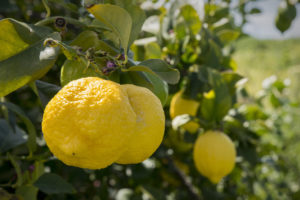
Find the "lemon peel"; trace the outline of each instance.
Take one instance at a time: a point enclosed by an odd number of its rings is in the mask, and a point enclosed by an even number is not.
[[[198,137],[195,143],[194,147],[193,156],[195,165],[197,169],[201,174],[209,179],[213,183],[218,183],[221,179],[232,171],[235,165],[236,151],[233,143],[229,137],[223,133],[218,131],[208,131]]]
[[[175,119],[174,118],[179,115],[188,114],[192,116],[196,116],[198,108],[199,108],[200,104],[200,103],[194,100],[188,99],[183,98],[183,91],[178,91],[173,97],[170,104],[170,115],[171,119]],[[191,121],[181,127],[185,129],[189,132],[194,133],[198,130],[199,126],[199,124],[193,121]]]
[[[51,100],[46,107],[43,115],[42,128],[45,140],[51,152],[60,160],[68,165],[84,168],[95,169],[99,169],[107,167],[119,159],[123,159],[123,163],[139,162],[151,155],[157,148],[161,142],[164,132],[164,119],[162,107],[157,97],[147,89],[136,87],[138,86],[123,85],[107,80],[95,77],[89,77],[72,81],[62,88]],[[149,139],[155,138],[152,148],[149,143],[147,148],[136,149],[137,155],[142,155],[138,160],[126,159],[126,153],[133,146],[130,141],[139,141],[134,138],[137,137],[144,142]],[[145,120],[145,126],[153,131],[146,131],[142,128],[138,128],[140,120]],[[152,121],[148,119],[150,115],[157,114],[152,112],[158,112],[159,121]],[[137,89],[137,97],[129,95],[136,93]],[[145,134],[147,139],[142,138]],[[149,100],[144,99],[149,97]]]

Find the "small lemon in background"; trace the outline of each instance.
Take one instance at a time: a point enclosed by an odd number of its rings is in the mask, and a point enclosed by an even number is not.
[[[235,165],[236,153],[235,147],[233,143],[229,137],[223,133],[218,131],[208,131],[203,134],[199,136],[195,143],[194,147],[193,156],[195,165],[197,169],[201,174],[209,179],[213,183],[218,183],[222,178],[230,173],[233,169]]]
[[[183,98],[183,91],[178,91],[173,97],[170,104],[170,115],[171,119],[174,119],[176,116],[186,114],[193,116],[196,116],[198,108],[199,108],[200,104],[199,102],[191,99],[187,99]],[[199,126],[199,124],[195,122],[191,121],[181,127],[185,129],[189,132],[194,133],[198,130]]]
[[[62,88],[46,106],[43,117],[42,128],[45,140],[51,152],[60,160],[68,165],[84,168],[95,169],[105,168],[118,160],[121,163],[136,163],[148,158],[159,146],[163,137],[165,120],[162,106],[158,98],[148,89],[132,85],[121,85],[117,83],[99,78],[93,77],[89,77],[72,81]]]

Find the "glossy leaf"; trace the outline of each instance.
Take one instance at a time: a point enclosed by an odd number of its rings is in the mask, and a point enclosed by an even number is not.
[[[7,151],[15,147],[25,143],[27,141],[25,132],[23,130],[16,126],[15,129],[15,131],[13,131],[9,125],[6,120],[0,119],[0,152],[2,153]]]
[[[51,173],[45,173],[47,174],[43,174],[34,184],[34,186],[35,186],[45,193],[50,194],[56,194],[71,193],[75,193],[76,191],[73,187],[72,185],[67,182],[61,177],[55,174]]]
[[[118,6],[107,4],[96,4],[88,8],[88,11],[94,15],[96,19],[97,19],[103,23],[108,27],[117,35],[120,40],[121,44],[125,51],[126,56],[132,27],[132,20],[130,14],[124,9]]]
[[[222,79],[222,77],[218,72],[213,70],[209,70],[208,78],[209,80],[209,84],[211,85],[212,89],[213,90],[211,90],[205,94],[200,105],[200,109],[203,117],[207,120],[212,121],[219,121],[223,119],[223,118],[228,112],[231,107],[232,101],[226,82]]]
[[[132,21],[132,25],[129,42],[128,43],[128,47],[130,47],[133,42],[137,39],[146,18],[145,12],[137,5],[131,0],[115,0],[116,5],[117,5],[123,8],[130,14]]]
[[[121,82],[124,83],[129,83],[148,88],[148,89],[153,90],[154,88],[152,81],[146,76],[145,72],[141,71],[130,71],[125,74],[124,73]],[[124,78],[125,76],[125,80]],[[127,80],[126,78],[127,76]]]
[[[37,89],[38,95],[43,106],[44,108],[47,104],[61,88],[59,86],[45,82],[37,80],[35,83]]]
[[[153,43],[150,43],[146,45],[145,46],[145,59],[160,59],[162,54],[162,52],[160,46],[155,42],[151,42]]]
[[[59,50],[58,48],[44,46],[44,39],[41,40],[15,55],[7,59],[0,62],[0,96],[4,96],[32,81],[40,78],[47,73],[49,69],[53,66],[56,60]],[[53,33],[49,37],[60,41],[60,35],[57,33]]]
[[[180,77],[178,69],[172,68],[165,62],[159,59],[150,59],[139,63],[139,66],[145,66],[152,70],[157,75],[168,83],[172,84],[176,84],[179,81]]]
[[[96,32],[87,30],[80,33],[70,44],[72,46],[76,46],[81,47],[83,51],[86,51],[88,48],[99,45],[98,44],[98,40],[99,40]]]
[[[149,88],[160,100],[163,106],[166,102],[168,97],[168,84],[157,76],[157,75],[150,74],[148,73],[144,73],[147,78],[152,82],[153,86],[153,87]]]
[[[85,77],[101,77],[100,71],[99,73],[96,73],[94,69],[90,66],[88,66],[88,63],[84,62],[84,59],[83,59],[79,61],[73,60],[66,60],[64,64],[61,69],[61,85],[63,86],[70,82],[70,81]]]
[[[23,23],[13,19],[7,18],[9,19],[4,19],[0,21],[0,39],[1,37],[0,44],[0,61],[7,59],[12,56],[24,50],[30,46],[32,44],[38,41],[43,37],[47,37],[45,36],[51,33],[50,32],[48,28],[43,27],[39,27]]]
[[[30,152],[31,153],[35,152],[36,148],[36,130],[34,126],[30,120],[26,115],[22,109],[21,109],[17,106],[11,103],[7,102],[0,102],[0,105],[2,105],[6,107],[10,110],[17,114],[20,118],[25,124],[28,132],[28,136],[27,145]]]

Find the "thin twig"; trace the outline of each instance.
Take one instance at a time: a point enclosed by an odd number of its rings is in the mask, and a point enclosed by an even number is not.
[[[168,162],[169,166],[173,169],[175,173],[179,178],[182,183],[186,188],[193,200],[203,200],[198,194],[197,192],[191,183],[188,181],[186,176],[183,171],[180,170],[174,163],[173,159],[169,157],[167,157]]]

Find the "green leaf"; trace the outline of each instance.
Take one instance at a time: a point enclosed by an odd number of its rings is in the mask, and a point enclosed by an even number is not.
[[[232,101],[226,82],[223,79],[220,73],[216,71],[212,70],[208,70],[208,77],[209,83],[213,89],[208,92],[209,93],[204,94],[202,101],[200,105],[200,108],[202,116],[207,120],[212,121],[219,121],[223,119],[223,118],[228,112],[231,107]]]
[[[160,59],[162,54],[161,48],[160,47],[157,43],[153,42],[150,43],[146,45],[145,46],[145,59]]]
[[[90,66],[86,66],[89,64],[87,63],[86,63],[82,60],[78,61],[74,60],[66,60],[64,64],[61,69],[61,85],[63,86],[70,82],[70,81],[85,77],[102,77],[101,74],[95,72],[95,70]]]
[[[152,81],[149,78],[146,74],[146,72],[138,71],[129,71],[127,72],[122,72],[120,75],[120,84],[133,84],[139,86],[145,87],[151,90],[151,92],[154,88]]]
[[[139,66],[131,66],[130,68],[126,69],[121,69],[124,71],[140,71],[147,72],[151,74],[156,75],[155,72],[154,72],[149,68],[145,66],[141,66],[137,65]]]
[[[34,184],[34,186],[35,186],[45,193],[50,194],[54,194],[71,193],[75,193],[76,191],[71,184],[70,184],[64,180],[64,179],[57,175],[52,173],[45,173],[47,174],[43,174]]]
[[[27,145],[29,150],[31,154],[36,151],[36,131],[34,126],[30,120],[23,111],[22,109],[21,109],[17,106],[11,103],[7,102],[0,102],[0,105],[2,105],[6,107],[10,110],[17,114],[20,118],[25,124],[28,132],[28,136]]]
[[[0,39],[1,37],[0,44],[0,61],[7,59],[12,56],[24,50],[30,46],[32,44],[38,41],[43,37],[50,33],[49,29],[44,27],[38,27],[20,22],[13,19],[4,19],[0,21]]]
[[[167,83],[174,84],[178,83],[179,79],[180,79],[180,75],[178,70],[170,67],[167,63],[159,59],[150,59],[137,64],[140,66],[145,66],[147,67],[161,78],[167,82]]]
[[[128,44],[129,44],[130,37],[132,26],[132,20],[130,14],[124,9],[120,7],[115,5],[105,4],[96,4],[88,8],[88,11],[95,16],[95,18],[102,22],[103,23],[112,30],[113,33],[117,35],[120,40],[121,44],[124,49],[126,57],[127,57]]]
[[[235,40],[240,36],[240,32],[235,30],[225,29],[222,30],[217,33],[217,35],[221,41],[222,43],[226,44]]]
[[[37,198],[38,189],[35,187],[31,185],[23,185],[19,187],[16,190],[16,194],[17,194],[23,197],[23,200],[36,200]]]
[[[262,11],[258,8],[252,8],[249,13],[250,14],[260,14],[261,12]]]
[[[141,66],[134,66],[123,72],[123,73],[121,77],[121,84],[134,84],[140,86],[145,87],[152,91],[160,100],[163,106],[166,103],[168,95],[168,87],[167,83],[157,76],[153,71],[149,70],[149,68]]]
[[[244,78],[240,75],[236,73],[230,71],[228,72],[224,72],[220,75],[222,75],[222,77],[227,84],[227,86],[231,95],[234,95],[236,90],[236,84],[242,79]]]
[[[100,50],[108,53],[112,56],[116,56],[117,54],[117,50],[115,50],[115,49],[105,42],[101,40],[100,39],[97,43],[97,44],[95,48],[96,51]]]
[[[69,44],[72,46],[76,46],[81,47],[83,51],[86,51],[88,48],[99,45],[98,44],[98,40],[99,40],[96,32],[87,30],[82,32]]]
[[[132,25],[129,42],[128,43],[128,47],[130,47],[133,42],[137,39],[146,18],[145,12],[138,6],[134,4],[132,0],[117,0],[115,1],[116,5],[117,5],[123,8],[130,14],[132,21]]]
[[[38,95],[42,104],[42,105],[44,108],[47,104],[53,97],[61,88],[59,86],[45,82],[37,80],[35,83],[37,89]]]
[[[202,24],[200,20],[199,16],[197,12],[193,7],[193,6],[186,4],[188,5],[184,5],[186,6],[181,7],[180,11],[181,16],[183,17],[185,26],[187,26],[189,30],[191,35],[195,35],[194,36],[198,34],[202,26]]]
[[[157,76],[157,75],[150,74],[148,73],[144,73],[147,78],[152,82],[153,86],[154,87],[149,88],[160,100],[163,106],[164,106],[167,100],[168,96],[168,84]]]
[[[7,151],[13,148],[22,144],[26,143],[27,139],[25,137],[26,135],[24,131],[18,127],[16,125],[15,130],[14,132],[9,125],[6,120],[0,119],[0,152],[2,153]]]
[[[296,9],[295,5],[291,4],[287,1],[282,1],[278,9],[278,14],[276,18],[276,26],[282,33],[289,29],[291,25],[293,20],[295,19],[297,10]]]
[[[49,47],[44,45],[44,38],[28,48],[9,58],[0,62],[0,97],[8,94],[19,88],[32,81],[40,78],[46,74],[54,64],[56,60],[59,50],[58,48]],[[59,41],[60,37],[59,33],[54,33],[48,36]]]

